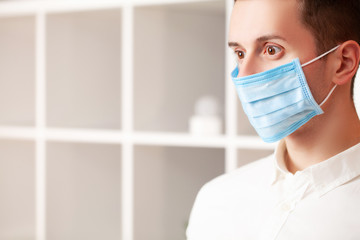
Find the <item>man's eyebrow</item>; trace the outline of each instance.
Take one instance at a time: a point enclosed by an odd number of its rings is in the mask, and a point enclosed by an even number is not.
[[[287,41],[286,40],[284,37],[277,35],[263,35],[265,36],[258,37],[256,40],[257,43],[276,39],[278,39],[283,41]],[[242,45],[237,42],[228,42],[228,46],[231,47],[242,47]]]
[[[231,47],[240,47],[238,46],[242,47],[241,44],[240,44],[236,42],[228,42],[228,46]]]
[[[277,39],[285,41],[287,40],[283,37],[278,35],[265,35],[263,36],[262,36],[256,39],[257,42],[262,42],[272,40]]]

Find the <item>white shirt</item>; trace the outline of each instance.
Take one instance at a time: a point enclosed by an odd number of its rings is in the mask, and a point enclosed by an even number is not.
[[[232,172],[216,178],[203,186],[196,199],[191,215],[187,232],[187,240],[194,240],[306,240],[360,240],[360,143],[331,158],[292,175],[286,168],[284,159],[285,143],[281,141],[273,155],[247,165]]]

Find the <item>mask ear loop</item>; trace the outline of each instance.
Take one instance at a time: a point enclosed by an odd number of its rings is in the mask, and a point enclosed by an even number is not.
[[[314,62],[328,54],[334,51],[341,46],[339,45],[337,45],[337,46],[324,53],[317,57],[313,59],[308,62],[301,65],[303,67],[304,67]]]
[[[304,67],[314,62],[328,54],[334,51],[341,46],[339,45],[337,45],[337,46],[324,53],[317,57],[313,59],[308,62],[301,65],[303,67]],[[319,105],[321,107],[329,98],[330,97],[337,86],[336,83],[332,89],[331,89],[329,93],[326,97]]]
[[[334,86],[331,90],[327,96],[319,105],[321,107],[329,98],[337,86],[338,85],[334,85]]]

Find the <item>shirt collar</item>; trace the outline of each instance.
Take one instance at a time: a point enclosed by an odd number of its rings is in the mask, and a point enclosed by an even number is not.
[[[339,186],[351,180],[360,175],[360,143],[326,160],[311,166],[297,173],[306,173],[309,177],[310,182],[314,187],[319,197]],[[292,175],[287,169],[286,167],[284,154],[286,150],[285,140],[281,140],[278,144],[275,151],[274,166],[274,172],[271,184],[274,184],[278,181],[287,176]]]
[[[274,157],[274,170],[272,178],[271,184],[274,184],[283,177],[284,177],[289,174],[291,174],[287,169],[284,156],[286,149],[285,141],[281,139],[280,143],[279,141],[275,150]]]

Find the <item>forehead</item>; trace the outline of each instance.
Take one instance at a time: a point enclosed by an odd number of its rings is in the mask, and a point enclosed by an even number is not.
[[[260,37],[265,35],[273,35],[280,36],[287,40],[290,43],[296,44],[300,41],[304,41],[308,44],[313,43],[313,38],[310,32],[301,22],[300,12],[297,0],[237,0],[234,5],[230,23],[229,36],[229,41],[236,42],[243,44],[250,44]]]

